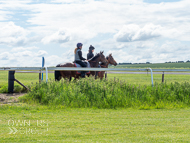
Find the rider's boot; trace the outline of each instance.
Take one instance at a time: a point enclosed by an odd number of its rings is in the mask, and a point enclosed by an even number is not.
[[[96,71],[95,75],[95,79],[97,79],[98,73],[98,71]]]
[[[85,71],[81,71],[81,77],[84,78],[85,78],[85,74],[86,72]]]

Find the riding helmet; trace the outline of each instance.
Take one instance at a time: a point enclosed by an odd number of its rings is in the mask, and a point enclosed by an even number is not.
[[[81,43],[77,43],[77,48],[81,47],[82,46],[84,45]]]
[[[92,45],[90,45],[89,50],[91,51],[95,49]]]

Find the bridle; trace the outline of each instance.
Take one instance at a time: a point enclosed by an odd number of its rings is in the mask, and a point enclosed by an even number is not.
[[[115,65],[116,62],[112,57],[112,61],[115,62],[113,65]],[[110,58],[111,57],[108,57],[108,62]]]
[[[107,66],[101,65],[101,67],[103,67],[107,68]],[[89,62],[93,62],[94,63],[98,61],[87,61]],[[104,63],[103,61],[102,63]],[[108,63],[109,63],[109,62],[108,61]]]

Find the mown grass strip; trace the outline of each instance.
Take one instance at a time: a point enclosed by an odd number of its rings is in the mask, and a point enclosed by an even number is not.
[[[75,109],[61,107],[57,108],[53,108],[45,106],[27,106],[29,105],[11,106],[5,105],[0,107],[0,117],[1,115],[0,124],[0,137],[1,135],[0,142],[51,142],[98,142],[145,142],[189,142],[190,138],[189,134],[190,130],[190,109],[168,110],[145,110],[123,109],[114,110],[114,109],[86,109],[73,108]],[[11,133],[10,127],[18,130],[15,134]],[[29,124],[16,124],[24,122],[24,121]],[[37,122],[41,122],[42,120],[42,124],[37,124]]]

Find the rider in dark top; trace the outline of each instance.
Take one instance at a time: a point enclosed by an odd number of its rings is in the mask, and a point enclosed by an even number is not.
[[[81,51],[83,44],[82,43],[78,43],[77,45],[77,49],[76,47],[74,52],[75,54],[75,62],[83,67],[87,67],[87,65],[81,60],[86,60],[86,59],[82,57],[82,51]],[[86,71],[81,71],[81,77],[85,77],[85,75]]]
[[[89,49],[89,53],[87,55],[87,60],[92,59],[90,58],[94,57],[94,54],[93,53],[95,48],[91,45],[90,45]],[[95,78],[97,78],[98,72],[99,71],[96,71]],[[98,68],[101,68],[100,64],[99,66],[98,64]]]
[[[94,57],[94,54],[93,53],[95,48],[91,45],[90,45],[89,49],[89,53],[87,55],[87,60],[92,59],[90,58]]]

